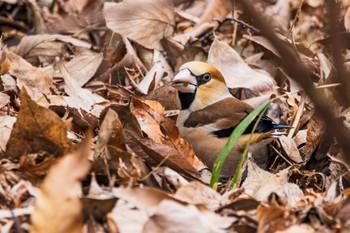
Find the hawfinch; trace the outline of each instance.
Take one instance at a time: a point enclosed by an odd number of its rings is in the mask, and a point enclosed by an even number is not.
[[[227,139],[235,128],[253,109],[249,104],[237,99],[231,95],[222,74],[214,67],[204,62],[192,61],[181,66],[180,70],[175,76],[172,81],[172,86],[178,90],[178,95],[181,105],[181,109],[176,124],[182,137],[191,144],[197,155],[211,170],[215,160],[226,143]],[[274,129],[285,128],[291,128],[287,126],[278,125],[266,116],[263,116],[258,124],[251,140],[251,148],[254,160],[259,164],[267,163],[266,145],[272,140],[261,140],[269,137]],[[232,176],[235,171],[242,152],[254,126],[254,120],[231,151],[224,164],[222,171],[222,175],[227,176]],[[264,145],[258,146],[257,142]]]

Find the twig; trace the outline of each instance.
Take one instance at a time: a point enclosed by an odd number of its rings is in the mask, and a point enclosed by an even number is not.
[[[287,137],[292,138],[296,130],[297,126],[298,125],[301,118],[302,114],[304,110],[305,103],[306,97],[305,93],[302,93],[301,100],[300,104],[299,104],[297,113],[296,114],[292,125],[293,127],[289,132]]]
[[[233,21],[237,23],[242,25],[244,28],[248,28],[256,32],[256,33],[260,33],[260,30],[251,25],[250,25],[239,19],[234,17],[228,17],[223,20],[222,21],[218,19],[214,19],[212,20],[218,22],[219,26],[215,29],[218,30],[222,24],[229,21]]]
[[[291,34],[294,27],[300,15],[302,6],[304,2],[304,0],[301,0],[301,2],[297,10],[296,14],[290,27],[286,35],[286,38],[288,38],[290,34]]]
[[[260,29],[262,35],[269,39],[281,56],[281,60],[282,66],[286,73],[302,87],[313,102],[322,119],[327,123],[328,132],[332,132],[343,151],[345,160],[350,164],[350,136],[343,124],[340,120],[339,121],[331,110],[332,109],[324,93],[318,91],[314,87],[311,77],[311,73],[308,69],[302,62],[296,50],[287,42],[277,37],[270,25],[266,23],[266,21],[262,15],[262,13],[257,11],[249,0],[239,0],[244,10],[253,20],[256,27]],[[350,96],[349,88],[345,91]],[[339,62],[335,63],[339,65]]]

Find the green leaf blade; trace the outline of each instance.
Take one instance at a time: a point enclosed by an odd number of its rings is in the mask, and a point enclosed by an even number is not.
[[[265,101],[256,108],[237,126],[228,139],[224,147],[215,161],[214,164],[212,171],[212,175],[210,183],[210,185],[212,188],[218,183],[222,168],[225,161],[231,150],[246,129],[257,116],[267,108],[270,103],[270,101]]]

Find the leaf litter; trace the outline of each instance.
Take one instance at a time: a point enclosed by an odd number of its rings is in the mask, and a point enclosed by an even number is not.
[[[332,125],[318,109],[311,93],[293,79],[283,65],[285,58],[278,45],[271,42],[265,34],[255,27],[253,16],[236,1],[151,0],[97,1],[60,0],[50,3],[43,1],[0,1],[0,29],[3,33],[0,42],[0,232],[305,232],[346,232],[350,230],[350,212],[349,153],[335,137],[338,132],[329,130]],[[198,158],[190,144],[181,137],[175,123],[179,107],[176,91],[170,86],[171,79],[181,65],[190,60],[206,61],[216,66],[223,74],[232,94],[255,107],[270,98],[273,102],[267,114],[277,122],[295,126],[289,132],[270,143],[266,152],[268,163],[264,168],[259,167],[252,158],[247,159],[241,172],[241,182],[230,191],[229,182],[222,178],[216,190],[209,187],[211,173]],[[343,100],[338,86],[346,85],[346,80],[340,79],[339,60],[348,73],[348,46],[330,42],[349,36],[349,1],[334,1],[341,5],[336,21],[327,13],[335,10],[323,0],[254,1],[254,7],[264,14],[266,22],[285,43],[292,46],[292,51],[313,75],[312,85],[328,98],[324,102],[349,134],[350,124],[349,103]],[[338,35],[328,29],[333,21],[338,23]],[[338,46],[341,52],[336,57],[332,52]]]

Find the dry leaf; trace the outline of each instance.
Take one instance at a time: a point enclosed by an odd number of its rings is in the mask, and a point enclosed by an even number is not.
[[[290,159],[292,159],[294,162],[299,163],[303,162],[303,161],[300,154],[296,144],[294,140],[285,136],[286,135],[282,135],[278,137],[278,138],[284,150]]]
[[[15,117],[7,116],[0,116],[0,153],[4,151],[5,151],[6,145],[10,137],[11,132],[16,119]]]
[[[71,143],[67,137],[67,128],[64,122],[52,111],[36,104],[33,100],[31,100],[25,89],[23,89],[20,96],[21,104],[21,108],[17,117],[17,120],[13,127],[10,138],[6,146],[6,150],[5,157],[12,159],[19,159],[19,157],[28,153],[37,153],[43,151],[47,151],[50,155],[61,156],[66,151],[71,148]]]
[[[223,20],[232,9],[232,6],[231,1],[221,0],[215,0],[213,1],[209,1],[209,3],[206,7],[200,19],[200,22],[197,24],[199,25],[205,22],[212,22],[213,19],[216,19]]]
[[[43,94],[49,93],[49,89],[52,83],[52,77],[48,74],[40,69],[33,66],[25,60],[19,56],[15,54],[10,52],[8,56],[12,64],[9,74],[17,78],[17,84],[20,88],[25,87],[32,99],[36,100],[42,97],[42,93]]]
[[[84,88],[81,88],[77,82],[71,75],[64,66],[62,67],[61,68],[61,72],[65,81],[65,90],[69,97],[64,97],[64,98],[70,107],[77,108],[77,109],[81,108],[86,111],[89,112],[92,108],[92,106],[98,103],[107,102],[104,98],[99,95],[95,93],[93,93],[89,90]]]
[[[224,204],[224,198],[214,190],[206,185],[200,182],[196,181],[192,181],[187,185],[180,187],[176,192],[174,196],[176,198],[182,201],[186,202],[190,204],[198,205],[200,204],[206,206],[209,210],[214,210],[218,209],[221,204]]]
[[[195,154],[192,148],[184,139],[180,137],[178,128],[176,126],[171,120],[167,118],[155,111],[148,105],[140,100],[133,98],[133,105],[137,108],[143,109],[145,111],[158,123],[165,132],[172,144],[172,145],[192,166],[198,170],[200,170],[206,167],[198,158]]]
[[[84,85],[91,79],[102,62],[103,57],[104,56],[100,53],[87,52],[82,54],[75,57],[67,63],[64,65],[67,71],[80,87]]]
[[[153,61],[153,65],[151,69],[147,72],[145,76],[142,80],[138,85],[138,87],[141,93],[146,94],[155,89],[163,77],[165,79],[173,76],[173,73],[171,68],[167,62],[164,57],[159,51],[155,50],[154,52]]]
[[[127,151],[123,134],[123,128],[117,113],[113,110],[109,109],[103,121],[99,132],[94,155],[94,161],[92,167],[95,172],[109,174],[108,170],[114,173],[116,172],[119,166],[120,161],[123,161],[131,170],[131,162],[130,164],[131,155]]]
[[[260,94],[265,93],[274,93],[275,80],[266,73],[259,71],[254,70],[248,66],[245,62],[236,51],[224,42],[222,42],[217,39],[215,39],[210,48],[208,58],[208,62],[218,68],[218,69],[223,75],[227,84],[227,86],[231,88],[242,87],[250,89],[255,92]]]
[[[37,198],[34,212],[31,217],[32,225],[31,232],[34,233],[60,233],[64,232],[77,233],[82,233],[83,231],[82,205],[78,196],[81,191],[81,181],[87,174],[90,168],[90,164],[88,157],[90,150],[90,144],[91,136],[87,136],[84,142],[76,152],[67,155],[61,159],[58,164],[54,165],[49,171],[40,189],[40,194]]]
[[[147,233],[156,232],[169,232],[204,233],[224,233],[227,228],[232,224],[235,219],[232,217],[224,217],[212,212],[205,209],[201,209],[197,208],[193,205],[182,205],[176,202],[169,200],[163,200],[158,206],[155,213],[150,217],[149,221],[145,224],[143,232]]]
[[[89,2],[88,0],[59,0],[58,2],[61,6],[65,12],[69,13],[78,12],[78,13],[82,11],[84,8]]]
[[[129,203],[124,201],[118,201],[113,210],[109,213],[108,218],[112,220],[120,233],[143,233],[144,224],[146,223],[149,218],[147,212],[145,211],[139,210]]]
[[[173,34],[175,22],[173,6],[171,0],[124,0],[123,2],[119,3],[106,2],[103,9],[107,27],[113,31],[122,35],[138,43],[147,48],[152,49],[163,50],[160,41],[164,38],[168,37]]]
[[[283,170],[277,174],[273,174],[266,171],[257,166],[251,159],[248,162],[248,173],[247,177],[242,186],[244,188],[246,193],[254,197],[258,200],[262,201],[266,201],[270,194],[274,192],[281,197],[286,199],[288,205],[294,206],[304,195],[300,188],[295,184],[288,182],[288,168]]]
[[[11,69],[11,65],[12,65],[8,57],[4,46],[2,44],[0,39],[0,75],[4,75],[5,74]]]
[[[12,51],[20,56],[24,57],[28,56],[31,52],[36,53],[34,50],[39,46],[45,42],[52,41],[60,41],[71,44],[78,47],[88,48],[92,47],[90,46],[92,45],[84,41],[76,39],[72,37],[58,34],[39,34],[37,35],[32,35],[23,37],[21,41],[16,47],[12,48]]]
[[[1,109],[9,103],[10,103],[10,96],[7,95],[7,94],[0,92],[0,109]]]

